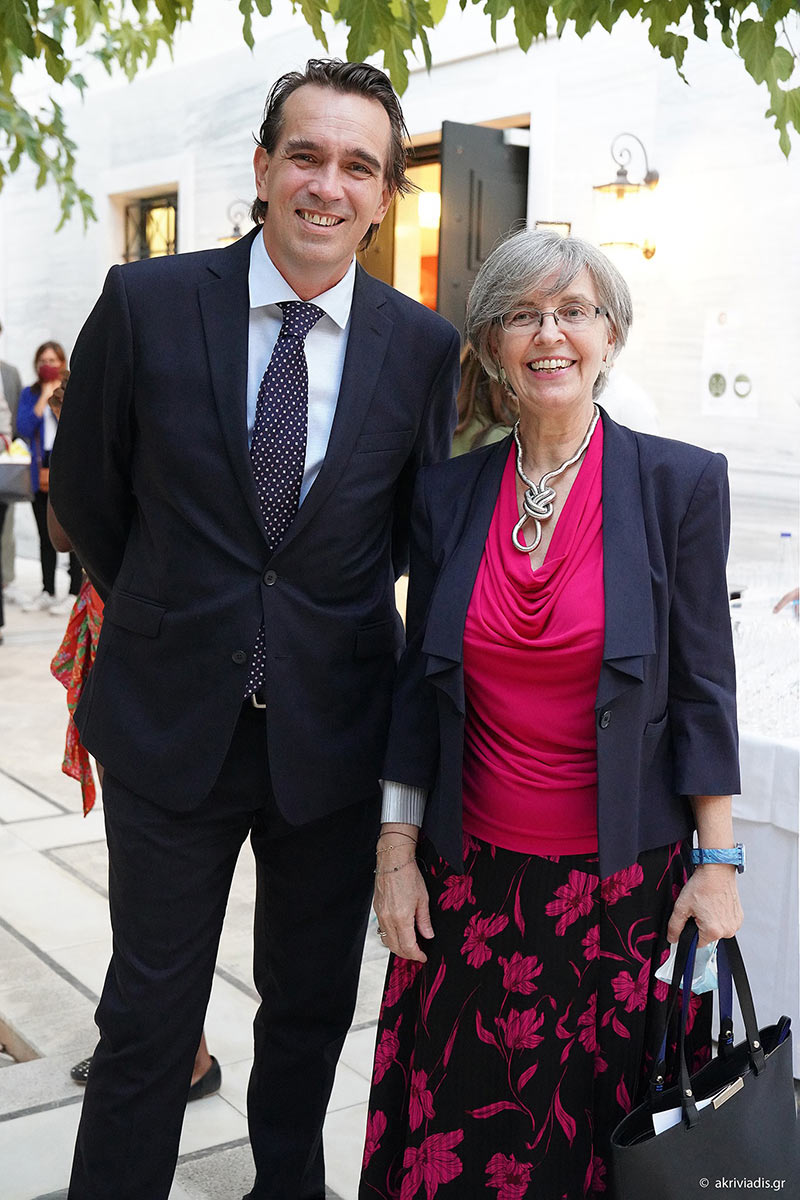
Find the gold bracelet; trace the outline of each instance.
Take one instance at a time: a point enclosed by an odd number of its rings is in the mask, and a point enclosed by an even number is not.
[[[376,854],[380,855],[391,851],[397,849],[403,848],[398,844],[376,849]],[[413,843],[416,845],[416,842]]]
[[[412,858],[404,863],[384,871],[375,870],[374,875],[378,877],[387,875],[401,870],[408,866],[416,863],[416,858]]]

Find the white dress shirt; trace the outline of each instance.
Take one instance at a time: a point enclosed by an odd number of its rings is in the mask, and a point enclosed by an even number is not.
[[[305,499],[320,469],[326,453],[337,404],[348,340],[355,274],[355,258],[344,277],[329,290],[313,298],[313,302],[325,312],[305,338],[309,390],[307,446],[300,504]],[[260,231],[252,242],[248,280],[250,303],[248,351],[247,411],[248,443],[252,438],[258,391],[281,328],[283,317],[279,302],[300,299],[269,258],[262,235]]]
[[[54,443],[58,426],[58,422],[48,403],[44,409],[43,420],[42,440],[41,447],[43,451],[48,452],[52,450]]]

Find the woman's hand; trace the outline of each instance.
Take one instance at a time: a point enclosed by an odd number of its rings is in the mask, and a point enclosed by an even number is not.
[[[374,904],[379,929],[383,930],[382,943],[399,957],[422,962],[428,961],[417,940],[417,933],[425,938],[433,937],[427,889],[416,862],[416,841],[419,831],[415,825],[384,824],[378,843]]]
[[[61,412],[66,384],[70,374],[69,370],[65,368],[62,372],[60,380],[56,381],[56,385],[48,398],[47,402],[56,419],[60,419]]]
[[[733,936],[742,924],[743,915],[738,895],[735,866],[726,864],[705,864],[698,866],[677,897],[667,931],[669,943],[677,942],[688,917],[694,915],[699,931],[699,948],[718,938]],[[699,847],[734,847],[734,842],[730,796],[712,795],[695,795],[691,799],[697,830]]]
[[[733,936],[742,924],[743,914],[738,895],[735,866],[724,864],[705,864],[697,867],[677,897],[667,930],[667,938],[670,943],[677,942],[688,917],[693,916],[698,926],[699,936],[698,946],[701,947],[716,939]]]

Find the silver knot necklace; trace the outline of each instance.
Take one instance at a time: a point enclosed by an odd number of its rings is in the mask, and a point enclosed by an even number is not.
[[[519,433],[519,420],[515,423],[513,431],[517,448],[516,467],[517,474],[526,486],[522,501],[523,514],[512,531],[512,542],[515,548],[522,553],[531,554],[538,546],[542,537],[542,523],[553,515],[556,491],[550,486],[550,482],[579,460],[588,446],[600,415],[598,407],[594,405],[594,414],[582,443],[574,454],[557,468],[544,474],[538,484],[528,478],[523,469],[523,450]],[[526,545],[520,541],[520,534],[528,519],[533,520],[535,528],[535,537],[531,545]]]

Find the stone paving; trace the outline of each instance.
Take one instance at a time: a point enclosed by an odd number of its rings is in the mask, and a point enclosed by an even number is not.
[[[106,898],[106,857],[101,806],[83,819],[79,784],[60,773],[66,717],[65,693],[48,671],[67,619],[46,612],[26,614],[8,604],[0,662],[0,1042],[7,1053],[0,1053],[0,1193],[4,1200],[60,1200],[64,1198],[83,1091],[69,1079],[69,1067],[90,1053],[97,1038],[93,1017],[109,955],[110,935]],[[187,1107],[177,1173],[169,1200],[238,1200],[253,1181],[244,1102],[252,1054],[251,1027],[256,1005],[250,965],[254,868],[248,844],[239,859],[226,919],[206,1024],[209,1047],[222,1064],[222,1091]],[[357,1012],[341,1060],[325,1127],[325,1148],[330,1196],[336,1200],[355,1200],[363,1138],[375,1023],[387,957],[374,934],[374,917],[365,948]],[[17,584],[32,597],[40,590],[39,568],[32,558],[17,558]],[[67,591],[66,574],[59,567],[58,594]]]

